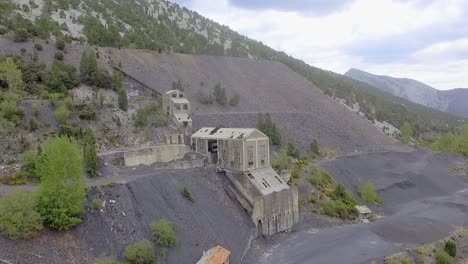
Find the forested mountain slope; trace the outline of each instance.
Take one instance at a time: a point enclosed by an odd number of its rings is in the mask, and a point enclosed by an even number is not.
[[[355,69],[351,69],[344,75],[357,80],[361,81],[381,90],[416,103],[461,116],[468,117],[468,104],[466,103],[468,100],[468,89],[455,89],[442,91],[415,80],[404,78],[395,78],[390,76],[376,75]]]
[[[250,58],[260,58],[279,61],[308,80],[329,95],[344,99],[349,106],[359,102],[361,111],[371,120],[387,121],[399,128],[404,121],[410,121],[418,132],[432,130],[448,131],[465,121],[448,115],[431,112],[424,108],[393,100],[385,95],[374,91],[341,75],[337,75],[311,66],[284,53],[276,51],[261,43],[250,39],[199,15],[195,12],[163,0],[87,0],[83,1],[73,0],[35,0],[31,1],[13,0],[14,6],[5,0],[1,0],[0,24],[4,25],[0,33],[19,40],[32,36],[45,37],[51,32],[57,36],[101,46],[124,47],[154,50],[160,52],[173,52],[195,54],[221,55]]]

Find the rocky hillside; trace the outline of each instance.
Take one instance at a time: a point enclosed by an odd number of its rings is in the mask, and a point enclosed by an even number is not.
[[[202,54],[266,59],[280,62],[314,84],[328,95],[343,102],[351,107],[357,103],[361,112],[371,121],[387,122],[398,128],[406,121],[410,121],[415,127],[417,132],[436,130],[447,131],[459,126],[461,121],[449,115],[435,114],[424,108],[416,108],[404,102],[398,102],[382,94],[374,92],[361,83],[354,82],[349,78],[322,70],[311,66],[282,52],[274,50],[260,42],[247,38],[230,29],[178,5],[162,0],[87,0],[83,1],[71,0],[1,0],[2,12],[0,12],[0,34],[21,41],[30,37],[48,38],[52,33],[55,37],[105,47],[122,47],[154,50],[160,53],[173,52],[191,54]]]
[[[376,75],[356,69],[351,69],[344,75],[349,77],[368,84],[372,86],[392,94],[398,96],[416,103],[461,116],[468,117],[468,104],[466,104],[468,97],[468,89],[456,89],[445,91],[441,91],[415,80],[404,78],[396,78],[388,76]]]

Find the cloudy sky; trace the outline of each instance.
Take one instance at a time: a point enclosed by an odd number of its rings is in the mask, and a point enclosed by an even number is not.
[[[292,0],[172,0],[233,29],[244,35],[260,41],[278,50],[282,50],[315,66],[344,74],[349,68],[358,68],[372,73],[411,78],[424,82],[438,89],[468,88],[468,0]]]

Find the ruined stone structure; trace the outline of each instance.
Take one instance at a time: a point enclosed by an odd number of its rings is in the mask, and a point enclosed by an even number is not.
[[[208,157],[209,162],[216,164],[224,169],[228,178],[234,188],[229,190],[237,199],[249,214],[257,229],[257,235],[270,235],[280,232],[290,230],[293,225],[299,222],[298,192],[296,187],[290,187],[271,167],[269,153],[269,138],[257,129],[249,128],[203,128],[192,135],[191,140],[193,150]]]
[[[182,159],[186,153],[190,152],[190,148],[186,145],[180,144],[175,145],[163,145],[150,147],[145,149],[141,149],[133,151],[128,151],[124,152],[124,166],[150,165],[154,163],[161,162],[167,163],[178,159]]]
[[[171,90],[163,94],[162,102],[162,106],[163,110],[166,114],[168,116],[168,120],[172,121],[176,124],[182,127],[192,127],[192,120],[190,116],[190,110],[191,112],[190,104],[189,100],[185,98],[184,93],[178,90]]]

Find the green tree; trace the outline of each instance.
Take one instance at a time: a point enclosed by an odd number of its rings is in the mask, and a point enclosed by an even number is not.
[[[62,38],[58,38],[56,42],[56,48],[59,50],[64,50],[65,48],[65,40]]]
[[[408,122],[404,122],[401,128],[400,129],[400,137],[403,143],[408,144],[410,140],[413,135],[413,130],[412,125]]]
[[[41,215],[36,211],[37,199],[35,193],[24,191],[15,191],[0,198],[0,232],[10,238],[17,239],[17,238],[24,239],[31,238],[43,230]]]
[[[271,161],[272,167],[278,170],[285,170],[289,168],[289,158],[286,150],[282,149],[284,150],[281,150],[277,157],[273,158]]]
[[[96,143],[96,139],[93,131],[91,128],[87,128],[85,132],[84,139],[84,160],[86,171],[92,176],[96,176],[97,174],[97,160]]]
[[[293,140],[289,140],[288,143],[287,151],[289,156],[293,157],[297,159],[301,158],[300,157],[300,152],[297,146],[295,141]]]
[[[449,133],[444,134],[441,138],[434,142],[431,146],[432,147],[437,150],[445,152],[455,152],[458,146],[458,142],[457,138],[453,133],[449,132]]]
[[[94,81],[96,77],[97,71],[97,59],[95,53],[91,51],[89,54],[85,51],[84,51],[81,58],[80,65],[80,76],[82,81],[87,83],[94,84]]]
[[[235,91],[229,99],[229,104],[232,106],[237,106],[240,100],[240,96],[239,93],[236,92]]]
[[[444,249],[451,257],[455,257],[457,254],[457,248],[456,243],[452,240],[447,240],[445,244]]]
[[[58,123],[62,125],[67,123],[67,120],[69,116],[70,112],[66,106],[65,105],[61,105],[54,113],[54,116],[56,119]]]
[[[373,185],[370,181],[366,181],[363,186],[359,189],[359,194],[360,194],[362,199],[367,203],[378,203],[379,201],[379,199],[377,193],[376,193]]]
[[[122,81],[123,77],[121,73],[117,71],[116,70],[112,77],[112,87],[114,91],[118,91],[123,88]]]
[[[184,88],[180,79],[179,78],[177,82],[173,82],[172,85],[172,89],[183,91],[184,91]]]
[[[22,77],[22,73],[21,71],[17,66],[13,59],[8,57],[4,60],[0,62],[0,81],[4,81],[8,84],[8,88],[10,93],[14,92],[17,89],[22,87],[23,85]]]
[[[281,144],[281,135],[279,130],[276,125],[271,118],[271,117],[269,113],[265,114],[259,113],[257,119],[257,128],[264,133],[269,137],[272,144],[278,146],[282,145]]]
[[[221,105],[225,105],[227,102],[228,101],[225,88],[221,87],[221,85],[222,84],[218,83],[214,86],[213,90],[213,94],[215,101]]]
[[[26,42],[28,39],[29,35],[26,29],[24,28],[18,28],[14,31],[14,35],[13,38],[14,42]]]
[[[150,229],[153,236],[155,240],[159,245],[169,247],[175,247],[177,243],[177,238],[173,230],[170,222],[166,220],[162,219],[161,220],[152,222],[150,225]]]
[[[314,139],[313,140],[310,146],[309,151],[310,155],[315,158],[316,157],[320,155],[318,142],[316,141],[318,140]]]
[[[84,182],[82,176],[82,167],[83,160],[81,151],[79,146],[75,139],[66,137],[57,137],[52,139],[44,146],[41,158],[36,161],[36,171],[41,180],[39,188],[39,211],[46,224],[55,229],[62,230],[66,230],[82,221],[76,216],[84,212],[83,204],[85,196]]]
[[[127,111],[128,107],[128,100],[127,95],[125,89],[122,88],[118,90],[118,100],[119,108],[123,111]]]
[[[136,242],[130,245],[125,249],[124,254],[128,261],[132,264],[152,264],[156,261],[156,257],[153,251],[151,244],[148,240],[141,240],[143,241]]]

